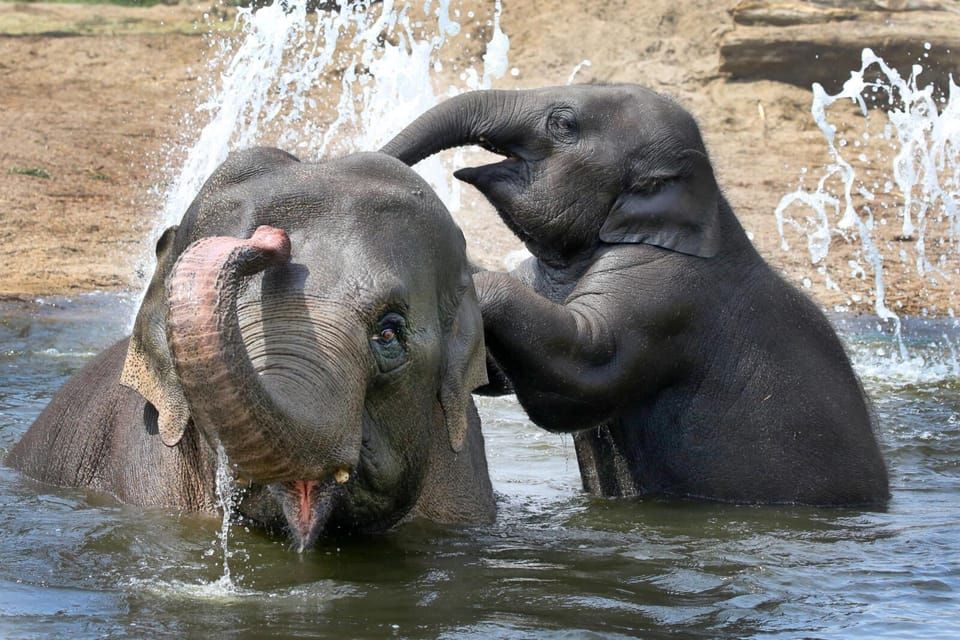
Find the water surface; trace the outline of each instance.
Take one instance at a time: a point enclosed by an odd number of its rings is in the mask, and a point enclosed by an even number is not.
[[[217,582],[223,572],[216,519],[120,505],[99,494],[47,487],[0,466],[0,637],[181,637],[459,638],[756,637],[960,638],[960,388],[953,346],[960,334],[951,321],[907,323],[911,361],[891,364],[892,343],[873,320],[838,320],[880,416],[882,445],[891,469],[893,501],[882,511],[714,505],[678,502],[592,499],[582,495],[572,441],[534,428],[514,401],[479,399],[499,513],[496,525],[453,529],[416,521],[383,535],[329,542],[300,557],[285,542],[236,526],[231,530],[233,589]],[[130,300],[97,293],[76,298],[0,303],[0,454],[9,449],[69,375],[127,330]]]

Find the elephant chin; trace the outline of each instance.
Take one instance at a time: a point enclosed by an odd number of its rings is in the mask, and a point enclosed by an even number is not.
[[[535,241],[533,236],[528,232],[515,214],[517,200],[524,194],[531,181],[529,163],[515,158],[508,158],[500,162],[474,167],[467,167],[456,170],[453,174],[457,179],[473,186],[480,191],[494,207],[506,225],[520,240],[529,245]]]
[[[338,503],[345,494],[346,488],[339,478],[330,478],[324,481],[296,481],[277,483],[269,485],[269,491],[280,505],[297,552],[301,553],[312,547],[323,532]]]

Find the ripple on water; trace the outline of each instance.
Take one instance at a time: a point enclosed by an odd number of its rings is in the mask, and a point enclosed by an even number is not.
[[[328,602],[351,595],[356,591],[348,585],[338,584],[332,581],[324,581],[277,590],[267,591],[238,586],[224,576],[209,582],[194,582],[139,579],[131,579],[127,585],[134,590],[172,600],[207,601],[220,604],[235,603],[250,599],[267,599],[277,601],[289,600],[293,601],[314,600],[318,602]]]
[[[878,367],[864,377],[880,418],[881,437],[891,470],[894,497],[886,510],[766,508],[643,500],[596,500],[582,495],[572,441],[534,428],[512,398],[478,398],[500,518],[493,526],[452,528],[415,521],[385,535],[329,541],[303,556],[291,553],[286,543],[237,525],[231,530],[233,584],[222,583],[222,560],[216,546],[219,519],[122,506],[91,493],[46,487],[0,467],[0,636],[192,637],[230,632],[237,637],[257,637],[258,629],[289,637],[603,638],[618,637],[903,637],[954,638],[960,636],[960,472],[960,428],[957,424],[958,388],[949,376],[903,379]],[[17,353],[0,359],[0,447],[12,445],[64,379],[124,330],[105,300],[58,303],[67,315],[61,320],[46,307],[0,305],[0,353]],[[847,334],[855,359],[863,346],[870,353],[883,336]],[[103,331],[96,322],[113,323],[113,333]]]

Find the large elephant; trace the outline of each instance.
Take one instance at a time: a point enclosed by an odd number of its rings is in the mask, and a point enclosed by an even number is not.
[[[511,275],[487,272],[475,276],[490,354],[510,380],[522,405],[537,424],[555,432],[573,432],[585,489],[603,495],[661,494],[747,503],[874,504],[888,500],[888,477],[874,432],[872,412],[839,338],[818,308],[771,269],[755,250],[718,186],[695,120],[682,107],[657,93],[635,85],[586,85],[522,91],[480,91],[452,98],[419,117],[382,149],[409,164],[448,147],[475,143],[507,158],[494,164],[458,170],[455,175],[479,189],[534,255]]]
[[[326,531],[382,531],[410,514],[450,523],[488,522],[494,518],[495,507],[472,390],[486,382],[482,323],[461,232],[427,184],[401,162],[381,154],[358,154],[325,163],[303,163],[279,149],[257,148],[233,154],[208,180],[178,226],[168,230],[157,243],[157,268],[137,317],[132,336],[108,349],[67,383],[10,453],[7,462],[31,476],[50,483],[103,490],[128,503],[214,512],[217,446],[222,446],[238,477],[249,486],[240,510],[264,524],[285,524],[301,550]]]

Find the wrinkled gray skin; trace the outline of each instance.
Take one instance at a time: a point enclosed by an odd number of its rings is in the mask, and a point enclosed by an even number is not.
[[[534,256],[511,274],[484,272],[474,276],[484,318],[488,351],[512,384],[522,405],[537,424],[554,432],[573,432],[585,489],[608,496],[658,494],[747,503],[878,504],[888,500],[888,481],[863,390],[833,329],[815,305],[783,280],[758,255],[718,187],[696,123],[681,107],[656,93],[634,85],[586,85],[523,91],[471,92],[445,102],[417,119],[382,150],[412,164],[447,147],[476,144],[508,158],[495,164],[458,170],[455,175],[479,189]],[[510,386],[492,366],[488,392],[505,392]]]
[[[469,392],[486,382],[482,324],[461,233],[438,198],[415,173],[397,160],[380,154],[359,154],[320,164],[303,163],[277,149],[256,148],[231,155],[206,183],[178,226],[167,231],[157,245],[157,268],[130,338],[111,347],[67,383],[12,451],[6,462],[31,476],[50,483],[103,490],[128,503],[214,512],[215,442],[221,442],[241,481],[250,485],[240,511],[258,522],[286,527],[301,550],[322,534],[338,531],[383,531],[409,514],[449,523],[489,522],[495,513],[479,420]]]

